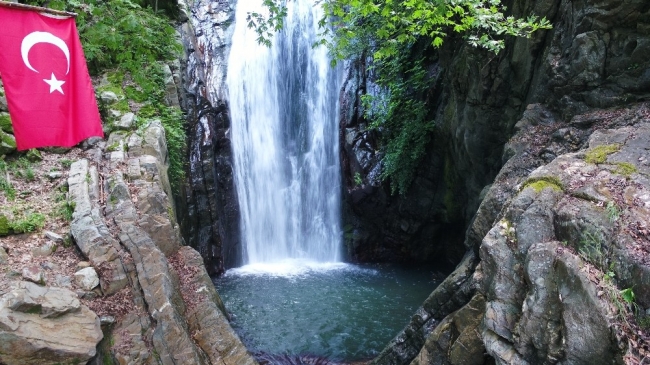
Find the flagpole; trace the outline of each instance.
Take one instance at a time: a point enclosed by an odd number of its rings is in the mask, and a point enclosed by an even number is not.
[[[76,17],[77,15],[76,13],[72,12],[63,11],[47,8],[29,5],[19,3],[0,1],[0,6],[15,8],[34,11],[52,14],[55,15],[72,17]]]

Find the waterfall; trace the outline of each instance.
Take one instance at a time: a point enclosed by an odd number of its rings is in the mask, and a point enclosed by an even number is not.
[[[318,23],[323,11],[310,0],[293,0],[287,2],[288,11],[283,30],[275,36],[270,47],[258,44],[256,31],[248,28],[246,18],[248,12],[262,12],[262,0],[242,0],[237,3],[235,27],[228,63],[227,81],[232,124],[231,128],[235,169],[235,181],[241,212],[241,235],[244,247],[244,264],[276,263],[292,259],[320,262],[336,262],[340,260],[341,229],[340,224],[340,172],[338,158],[337,96],[339,88],[339,73],[331,66],[325,47],[311,47],[318,39]]]

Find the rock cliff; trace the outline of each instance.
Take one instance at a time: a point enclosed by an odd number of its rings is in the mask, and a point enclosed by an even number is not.
[[[554,29],[536,33],[532,39],[508,39],[506,49],[496,56],[470,47],[459,38],[450,38],[430,59],[432,114],[436,116],[436,127],[431,145],[409,191],[403,196],[391,195],[389,187],[378,179],[381,170],[380,135],[365,130],[369,123],[362,114],[361,95],[381,92],[374,83],[368,59],[348,62],[348,75],[341,91],[340,136],[345,205],[344,222],[347,253],[352,261],[431,261],[437,257],[458,266],[414,315],[411,322],[372,363],[381,364],[533,364],[636,363],[646,356],[648,330],[638,326],[648,308],[647,217],[647,151],[648,107],[645,103],[650,95],[650,63],[645,56],[649,51],[650,5],[644,0],[622,1],[525,0],[504,2],[515,16],[532,14],[548,17]],[[237,216],[232,178],[227,97],[223,91],[233,9],[233,1],[185,4],[190,22],[185,24],[188,47],[198,67],[191,66],[189,89],[196,113],[192,151],[193,181],[188,197],[188,222],[183,224],[186,235],[208,261],[212,272],[220,272],[229,266],[227,257],[238,258],[238,240],[225,232],[236,232]]]
[[[487,189],[509,156],[504,154],[503,146],[514,132],[514,127],[529,104],[541,103],[567,123],[575,115],[599,108],[606,108],[644,100],[648,97],[647,77],[648,63],[642,56],[647,46],[648,8],[644,1],[601,1],[596,3],[559,1],[504,1],[514,15],[536,14],[547,17],[553,24],[553,30],[537,32],[532,39],[509,39],[505,50],[496,56],[470,47],[460,39],[451,39],[430,57],[428,69],[432,81],[428,93],[437,125],[428,151],[409,191],[403,196],[390,196],[388,187],[377,180],[381,157],[378,134],[364,130],[369,122],[363,118],[360,96],[381,92],[374,83],[368,60],[356,60],[350,64],[347,80],[341,94],[341,161],[346,189],[347,214],[345,218],[347,249],[352,258],[364,261],[385,260],[399,261],[430,260],[442,254],[457,263],[462,255],[465,230],[470,224]],[[558,155],[558,151],[544,151],[545,162]],[[482,236],[464,242],[470,247],[477,245]]]
[[[513,11],[532,12],[549,17],[555,27],[531,40],[513,40],[503,54],[489,61],[468,49],[441,51],[440,64],[444,76],[441,107],[442,129],[447,129],[445,144],[464,189],[455,196],[470,209],[480,202],[477,212],[463,218],[469,222],[463,241],[468,251],[458,268],[428,299],[407,328],[373,362],[379,364],[480,364],[493,361],[499,364],[548,364],[638,363],[647,359],[647,329],[635,323],[646,323],[647,295],[647,205],[645,199],[647,188],[647,144],[648,105],[644,103],[650,91],[644,82],[650,63],[639,56],[645,48],[650,16],[647,3],[607,1],[595,3],[572,1],[514,3]],[[501,167],[495,179],[482,180],[497,170],[489,166]],[[463,351],[481,345],[485,351]],[[511,134],[517,132],[506,144],[502,138]],[[439,177],[449,173],[439,168]],[[436,163],[426,165],[435,171]]]
[[[183,78],[184,109],[188,110],[190,154],[189,180],[184,191],[181,207],[181,228],[190,245],[196,248],[203,256],[210,274],[219,274],[241,262],[241,245],[239,237],[239,208],[234,184],[232,152],[229,130],[230,120],[225,80],[234,13],[234,1],[178,1],[183,14],[182,18],[181,35],[188,57]]]

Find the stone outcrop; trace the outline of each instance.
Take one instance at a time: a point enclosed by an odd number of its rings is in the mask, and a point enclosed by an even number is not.
[[[627,306],[619,291],[632,288],[640,314],[648,308],[647,217],[644,193],[649,187],[646,169],[647,151],[638,147],[647,141],[648,105],[635,102],[647,100],[646,76],[650,63],[639,55],[647,51],[647,31],[650,21],[648,5],[640,1],[588,3],[564,0],[558,1],[521,2],[508,4],[515,14],[534,13],[548,17],[554,28],[527,39],[509,40],[505,51],[488,61],[482,53],[450,41],[450,48],[443,47],[435,64],[443,81],[432,88],[431,95],[439,96],[439,130],[419,175],[435,176],[425,201],[438,199],[417,225],[448,228],[443,212],[449,211],[442,197],[448,194],[468,209],[456,220],[465,222],[464,246],[479,256],[478,265],[466,275],[472,293],[486,298],[479,328],[486,363],[508,364],[567,363],[635,363],[648,356],[643,349],[648,340],[644,330],[628,324],[620,309]],[[453,350],[465,329],[455,325],[454,315],[446,313],[423,324],[415,319],[373,362],[377,364],[453,364],[478,363],[477,357],[455,359]],[[375,252],[418,246],[417,240],[400,243],[375,241],[375,236],[395,237],[387,234],[370,235],[382,227],[361,217],[369,210],[380,216],[420,198],[416,195],[384,199],[385,187],[348,187],[349,219],[354,233],[347,249],[358,257],[373,256]],[[357,113],[348,115],[343,169],[359,164],[364,181],[372,182],[368,174],[375,169],[372,154],[356,158],[379,148],[355,124],[364,123]],[[365,89],[363,84],[342,95],[354,105],[355,95]],[[474,310],[466,294],[454,310]],[[400,221],[409,211],[398,210],[396,215],[381,218]],[[418,176],[412,190],[421,187]],[[453,181],[456,188],[450,191],[448,181]],[[455,178],[446,180],[450,171]]]
[[[646,228],[649,221],[650,155],[645,147],[650,136],[650,104],[637,104],[629,107],[576,115],[568,127],[539,105],[531,106],[518,124],[519,131],[505,148],[511,157],[491,186],[468,233],[468,240],[483,236],[479,247],[480,262],[474,270],[461,270],[468,281],[464,291],[456,289],[455,294],[475,293],[472,301],[455,303],[459,313],[470,313],[467,318],[475,316],[478,295],[486,299],[480,315],[480,324],[457,324],[457,315],[429,317],[434,321],[415,320],[374,361],[378,364],[416,363],[455,364],[478,363],[478,356],[457,358],[453,349],[464,345],[462,333],[472,328],[479,333],[485,353],[499,364],[574,363],[634,363],[648,356],[646,330],[638,327],[625,309],[628,304],[620,295],[623,288],[635,292],[635,312],[643,316],[650,303],[647,298],[650,267],[647,259],[650,242]],[[548,150],[559,155],[548,163],[539,165]],[[419,348],[419,354],[415,355],[409,348]],[[444,308],[436,304],[431,310]],[[598,120],[598,124],[583,121]]]
[[[96,355],[96,345],[103,337],[98,316],[85,306],[81,304],[75,293],[67,289],[42,287],[29,282],[18,282],[15,288],[0,298],[0,363],[11,365],[78,363],[85,363]]]
[[[230,326],[226,311],[198,252],[186,245],[180,233],[168,175],[168,156],[164,126],[160,120],[138,120],[137,129],[114,128],[107,141],[99,139],[84,141],[83,148],[70,151],[78,159],[71,164],[67,182],[68,208],[74,208],[70,225],[71,242],[50,232],[30,246],[20,259],[23,276],[13,265],[0,282],[0,364],[152,364],[257,364]],[[9,260],[16,261],[16,253],[3,250],[0,265]],[[63,255],[52,254],[56,249],[55,239],[67,250]],[[105,102],[108,109],[120,99],[107,96]],[[71,243],[78,245],[78,254],[66,248]],[[59,274],[51,278],[50,269]],[[39,261],[26,262],[30,257]]]
[[[96,170],[97,179],[89,179],[88,196],[76,196],[79,201],[92,200],[89,192],[98,191],[97,201],[101,206],[99,224],[93,227],[98,231],[105,226],[113,238],[115,255],[123,267],[132,301],[107,329],[110,342],[102,342],[96,363],[101,364],[104,358],[110,358],[125,364],[215,364],[256,363],[231,328],[218,295],[213,286],[206,288],[211,281],[199,255],[194,249],[183,245],[179,227],[175,220],[174,207],[169,198],[171,190],[167,176],[167,152],[164,130],[160,122],[153,120],[138,132],[116,131],[110,135],[108,145],[116,146],[111,150],[104,152]],[[113,271],[99,266],[100,279],[113,276]],[[190,308],[200,308],[200,318],[206,318],[206,323],[196,323],[196,314]],[[189,279],[203,284],[202,288],[184,285]],[[95,165],[87,160],[77,162],[92,171]],[[210,294],[198,303],[195,299],[202,291]],[[214,346],[214,340],[219,335],[221,346]],[[176,266],[179,256],[189,258]],[[84,227],[81,232],[92,231],[91,227]],[[212,342],[208,346],[205,338],[210,338]],[[121,140],[127,143],[110,143]]]
[[[68,179],[69,191],[69,198],[74,204],[75,208],[71,225],[71,234],[80,250],[96,268],[101,268],[106,273],[99,278],[102,289],[106,294],[115,293],[126,286],[128,281],[124,266],[118,253],[120,249],[119,243],[110,233],[102,218],[99,204],[100,200],[99,179],[97,168],[90,165],[89,161],[84,159],[76,162],[71,165],[70,175]]]

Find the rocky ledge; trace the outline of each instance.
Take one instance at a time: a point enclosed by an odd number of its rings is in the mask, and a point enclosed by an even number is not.
[[[519,130],[506,147],[506,156],[510,157],[486,195],[467,235],[467,243],[474,247],[452,275],[432,293],[409,325],[372,363],[380,364],[483,364],[491,358],[498,364],[638,364],[650,359],[648,322],[650,311],[650,231],[647,226],[650,221],[650,104],[643,103],[617,109],[601,110],[576,116],[567,124],[539,105],[530,105],[517,126]]]

